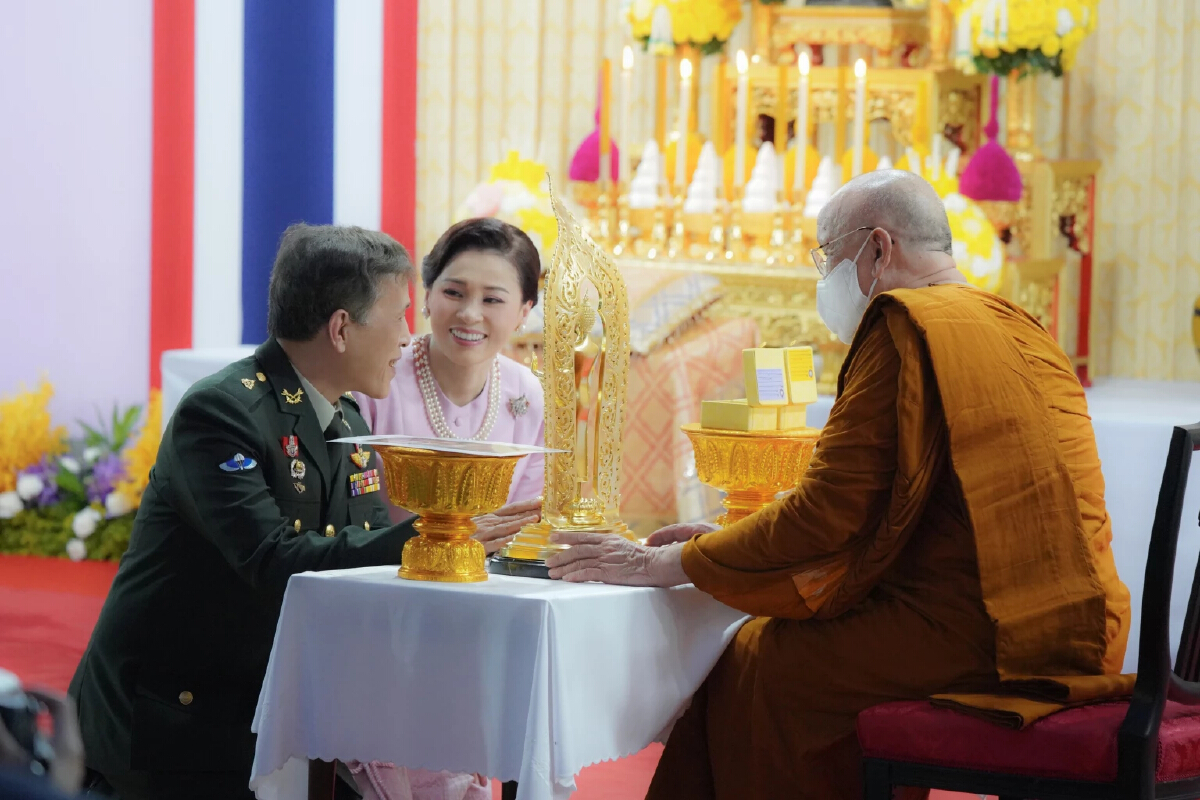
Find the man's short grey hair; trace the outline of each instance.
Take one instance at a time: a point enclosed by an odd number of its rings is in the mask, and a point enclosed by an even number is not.
[[[903,246],[952,254],[952,237],[944,204],[931,185],[921,177],[905,170],[875,170],[853,179],[835,193],[820,214],[819,225],[823,243],[861,227],[876,227],[885,229]]]
[[[291,226],[284,232],[270,277],[268,307],[268,331],[272,337],[294,341],[310,341],[337,310],[346,310],[353,322],[362,323],[379,297],[381,282],[386,278],[412,279],[413,266],[406,249],[388,234],[352,226],[298,224]]]

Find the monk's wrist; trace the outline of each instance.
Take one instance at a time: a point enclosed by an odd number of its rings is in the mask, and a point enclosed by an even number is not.
[[[679,543],[647,550],[649,560],[648,571],[652,579],[652,585],[662,587],[668,587],[686,584],[690,581],[682,566],[682,554],[685,543]]]

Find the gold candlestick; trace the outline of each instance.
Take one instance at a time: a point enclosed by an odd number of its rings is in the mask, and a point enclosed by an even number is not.
[[[628,194],[624,192],[619,192],[617,200],[617,223],[618,241],[613,250],[615,257],[631,252],[632,244],[631,226],[629,216]]]
[[[645,255],[648,260],[654,260],[662,256],[666,255],[669,236],[665,218],[664,202],[660,200],[654,209],[653,224],[650,234],[650,247]]]
[[[673,223],[667,249],[667,258],[671,260],[686,257],[686,232],[683,217],[683,209],[684,199],[682,192],[673,199],[674,206]]]
[[[766,263],[771,266],[776,266],[784,262],[785,256],[786,238],[784,228],[785,201],[780,200],[776,204],[775,211],[772,216],[772,226],[768,241],[768,254]]]
[[[740,261],[745,259],[745,244],[742,223],[742,202],[740,197],[732,202],[731,221],[727,248],[725,252],[726,261]]]
[[[720,201],[712,216],[712,223],[708,237],[708,247],[705,253],[705,261],[713,262],[725,256],[725,248],[726,210],[724,201]]]

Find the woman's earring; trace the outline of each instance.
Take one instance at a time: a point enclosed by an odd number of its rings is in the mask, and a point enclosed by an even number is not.
[[[524,335],[526,332],[526,324],[523,320],[517,330],[518,335]]]
[[[422,308],[422,314],[425,318],[429,318],[430,314],[430,312],[427,306]]]

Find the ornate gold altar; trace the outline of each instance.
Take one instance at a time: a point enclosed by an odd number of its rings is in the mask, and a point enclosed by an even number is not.
[[[944,1],[899,3],[897,8],[796,7],[751,2],[752,58],[743,77],[721,64],[716,72],[712,136],[719,158],[733,158],[739,125],[729,110],[743,80],[748,90],[745,134],[740,138],[753,148],[756,134],[773,145],[784,172],[796,173],[799,147],[788,150],[788,126],[798,125],[801,90],[799,55],[812,59],[805,84],[808,95],[805,130],[796,132],[797,141],[810,148],[815,144],[840,164],[855,127],[853,57],[870,64],[863,119],[878,130],[896,153],[936,154],[958,148],[960,169],[983,142],[983,116],[990,96],[986,76],[964,74],[950,62],[955,19]],[[805,177],[796,183],[789,173],[782,183],[775,212],[746,212],[740,190],[731,188],[727,164],[722,166],[721,195],[712,213],[684,212],[686,190],[678,183],[663,193],[654,207],[633,207],[630,183],[577,185],[574,196],[586,209],[590,233],[623,264],[653,265],[663,269],[700,271],[719,277],[726,291],[711,313],[715,318],[751,317],[759,324],[762,346],[812,345],[819,355],[821,391],[832,394],[846,350],[821,324],[815,312],[815,273],[808,261],[808,250],[816,245],[815,219],[803,216],[805,186],[814,165],[807,154]],[[1011,208],[989,207],[987,212],[1009,247],[1000,292],[1036,315],[1063,343],[1067,327],[1075,327],[1077,370],[1086,384],[1096,163],[1043,160],[1033,146],[1033,82],[1012,79],[1008,91],[1008,141],[1025,179],[1025,197]],[[674,163],[694,164],[698,96],[693,83],[685,138],[658,142],[669,170]],[[1066,321],[1057,297],[1068,248],[1081,254],[1078,316]],[[681,141],[688,141],[683,160],[677,151]]]
[[[795,488],[809,466],[820,431],[812,428],[783,431],[758,431],[748,432],[705,428],[693,423],[682,427],[694,447],[698,477],[704,483],[727,493],[721,503],[727,511],[716,520],[719,525],[728,526],[763,508],[775,500],[776,494]]]
[[[545,277],[544,306],[545,321],[539,374],[545,394],[545,445],[557,451],[546,456],[542,520],[524,528],[493,562],[492,571],[531,576],[545,576],[545,558],[565,546],[552,543],[549,536],[560,531],[608,533],[633,538],[619,515],[621,447],[630,352],[628,300],[624,282],[611,257],[587,236],[559,198],[552,195],[552,204],[559,228],[549,270]]]
[[[408,540],[403,549],[399,576],[406,579],[445,582],[474,582],[487,580],[484,546],[471,537],[476,527],[471,518],[495,511],[506,503],[516,462],[523,456],[479,456],[406,447],[375,445],[383,463],[389,499],[396,505],[416,513],[419,518],[414,525],[419,535]]]

